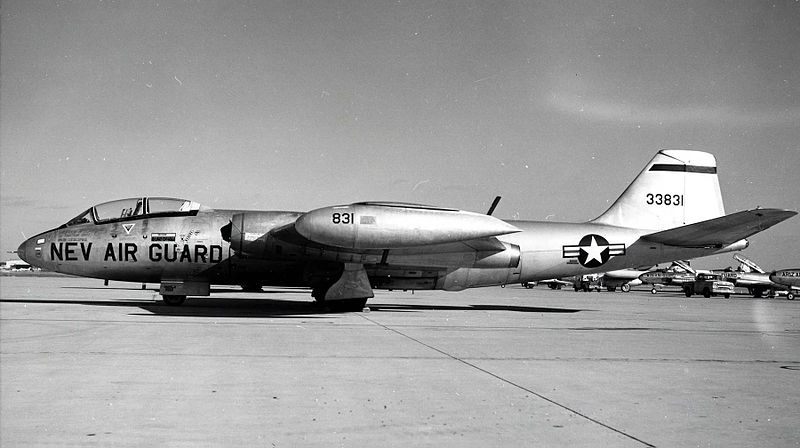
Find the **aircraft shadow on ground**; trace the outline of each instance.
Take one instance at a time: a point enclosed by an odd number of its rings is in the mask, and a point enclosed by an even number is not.
[[[426,311],[507,311],[529,313],[573,313],[590,310],[563,308],[539,307],[535,307],[508,305],[477,305],[473,304],[463,305],[427,305],[405,304],[371,304],[367,304],[371,311],[382,312],[403,312]]]
[[[312,301],[294,301],[271,299],[216,298],[191,298],[182,306],[169,306],[160,301],[136,300],[86,300],[64,299],[0,299],[0,302],[32,304],[60,304],[105,307],[138,307],[148,313],[130,313],[130,315],[145,316],[206,317],[233,318],[294,317],[300,316],[307,317],[335,314],[341,314],[341,312],[333,311]],[[393,304],[367,303],[371,312],[409,312],[432,311],[505,311],[531,313],[574,313],[587,310],[563,308],[531,307],[508,305],[441,305]]]
[[[210,291],[212,294],[217,293],[235,293],[258,294],[293,294],[306,292],[310,293],[310,289],[303,288],[280,290],[245,291],[233,289],[211,288]],[[114,290],[137,291],[142,291],[159,292],[159,288],[147,288],[143,289],[140,287],[127,287],[121,286],[117,287],[105,286],[92,287],[86,286],[63,286],[60,288],[67,289],[94,290]]]
[[[99,307],[138,307],[148,313],[129,313],[129,315],[140,316],[210,317],[231,318],[250,317],[254,318],[304,316],[313,317],[314,315],[331,314],[328,310],[312,301],[307,302],[266,299],[215,298],[191,298],[181,306],[172,306],[164,304],[161,300],[152,301],[148,300],[86,300],[64,299],[0,299],[0,303],[45,304],[62,305],[79,305]]]

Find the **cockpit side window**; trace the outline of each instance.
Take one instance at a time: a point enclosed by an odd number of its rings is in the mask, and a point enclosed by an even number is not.
[[[148,214],[153,215],[169,213],[172,214],[185,212],[187,213],[193,210],[192,202],[187,200],[172,198],[167,198],[155,197],[153,198],[148,198]]]

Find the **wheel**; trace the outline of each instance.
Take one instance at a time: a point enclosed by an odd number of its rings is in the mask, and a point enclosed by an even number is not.
[[[583,291],[585,292],[589,292],[590,288],[589,285],[584,285],[582,288]]]
[[[615,292],[616,291],[616,287],[608,286],[607,289],[607,291],[611,292]]]
[[[622,292],[626,292],[626,293],[630,291],[631,290],[631,286],[630,285],[626,283],[627,284],[623,284],[621,287]]]
[[[703,290],[703,295],[705,298],[709,298],[711,297],[711,293],[708,287]]]
[[[730,294],[729,293],[725,293],[724,295],[723,293],[723,297],[726,299],[730,298]]]
[[[166,305],[173,306],[179,306],[184,303],[186,299],[186,295],[163,295],[162,300]]]
[[[526,289],[531,289],[535,286],[532,283],[528,282],[523,284]]]
[[[685,287],[684,289],[684,293],[686,297],[691,297],[693,292],[692,293],[692,289],[688,287]]]
[[[791,291],[787,293],[787,300],[794,300],[794,295]]]
[[[754,289],[752,292],[753,297],[756,298],[761,298],[764,292],[763,290],[759,289]]]
[[[580,289],[580,287],[576,285],[573,287],[575,292],[578,292]]]
[[[257,283],[243,283],[241,286],[243,291],[246,292],[262,292],[262,285],[261,285]]]
[[[654,286],[651,290],[651,294],[657,294],[658,291]]]

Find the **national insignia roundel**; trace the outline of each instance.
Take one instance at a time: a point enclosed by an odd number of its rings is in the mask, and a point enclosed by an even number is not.
[[[593,268],[598,267],[606,263],[612,256],[625,255],[625,244],[610,244],[607,239],[600,235],[594,234],[588,234],[581,238],[578,245],[567,245],[563,246],[563,258],[576,258],[581,265],[588,268]]]

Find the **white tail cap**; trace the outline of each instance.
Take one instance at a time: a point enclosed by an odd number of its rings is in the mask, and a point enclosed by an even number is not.
[[[716,160],[712,154],[700,151],[684,150],[660,150],[611,207],[593,222],[610,225],[651,230],[664,230],[719,217],[725,214],[717,174]]]

